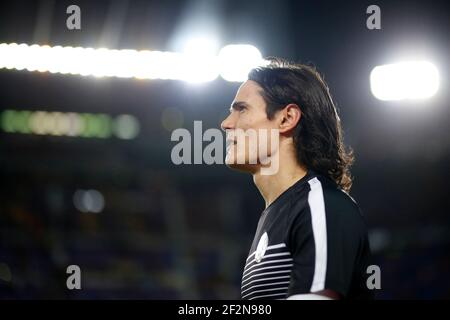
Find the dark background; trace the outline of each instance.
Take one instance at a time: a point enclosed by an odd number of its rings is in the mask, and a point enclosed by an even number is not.
[[[0,132],[0,298],[57,298],[230,299],[239,298],[241,274],[263,202],[250,176],[231,171],[222,165],[173,165],[169,153],[175,143],[170,141],[171,132],[163,127],[161,120],[164,109],[171,108],[183,116],[182,126],[193,132],[193,120],[202,120],[204,129],[219,126],[239,85],[220,79],[197,86],[179,81],[83,77],[1,69],[0,74],[0,109],[127,114],[135,115],[140,121],[140,134],[132,140],[62,137]],[[0,5],[0,43],[17,43],[177,51],[171,40],[193,13],[209,15],[220,27],[220,44],[252,43],[266,56],[279,56],[298,62],[315,64],[327,80],[343,121],[346,143],[354,149],[356,160],[352,172],[355,179],[351,194],[358,202],[367,219],[375,261],[382,269],[382,288],[376,296],[383,299],[425,299],[450,298],[450,169],[450,112],[448,87],[449,55],[449,9],[445,1],[272,1],[2,1]],[[398,61],[407,57],[430,60],[439,68],[441,82],[439,92],[429,100],[390,102],[379,101],[370,92],[369,73],[377,65]],[[104,195],[105,207],[101,213],[78,212],[72,198],[77,189],[96,189]],[[82,30],[72,31],[66,29],[66,7],[72,4],[80,5],[82,13]],[[66,289],[66,267],[71,264],[79,265],[82,271],[82,291]],[[366,29],[366,7],[371,4],[380,5],[382,30]]]

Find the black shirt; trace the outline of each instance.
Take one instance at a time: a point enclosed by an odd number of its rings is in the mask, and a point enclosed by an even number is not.
[[[370,250],[365,222],[355,201],[346,193],[337,187],[333,181],[310,170],[305,176],[285,191],[270,205],[262,213],[244,270],[242,281],[241,295],[242,299],[285,299],[292,295],[312,293],[329,289],[339,294],[342,298],[357,299],[368,299],[372,297],[371,291],[366,287],[367,270],[370,260]]]

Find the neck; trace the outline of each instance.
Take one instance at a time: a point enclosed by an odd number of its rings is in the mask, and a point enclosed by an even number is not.
[[[274,175],[262,175],[260,170],[252,175],[254,182],[264,199],[266,208],[274,201],[285,191],[306,175],[307,169],[299,164],[298,163],[294,155],[283,157],[280,154],[279,161],[279,170]]]

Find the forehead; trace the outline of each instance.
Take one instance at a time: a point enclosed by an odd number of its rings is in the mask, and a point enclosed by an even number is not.
[[[245,102],[251,105],[264,104],[264,101],[260,93],[262,89],[256,82],[251,80],[248,80],[242,84],[239,88],[236,94],[234,101],[240,101]]]

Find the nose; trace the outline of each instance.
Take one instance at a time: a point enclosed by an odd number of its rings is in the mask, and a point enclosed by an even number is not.
[[[221,123],[221,129],[225,131],[229,129],[233,129],[234,127],[234,122],[235,122],[232,117],[234,115],[230,113]]]

